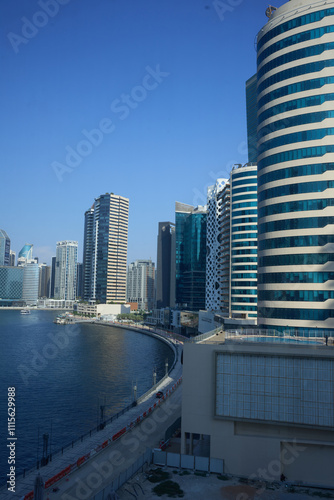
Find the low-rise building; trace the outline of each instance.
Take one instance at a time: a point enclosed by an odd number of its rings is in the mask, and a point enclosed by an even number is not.
[[[241,476],[277,481],[283,473],[287,481],[333,487],[334,479],[332,468],[334,461],[334,347],[321,341],[301,340],[290,338],[284,340],[278,338],[237,336],[233,339],[225,339],[224,335],[218,334],[202,343],[188,343],[184,344],[183,363],[182,440],[181,453],[193,454],[199,436],[205,438],[208,444],[210,457],[223,459],[225,473]]]
[[[75,305],[74,309],[79,315],[86,316],[92,316],[96,317],[107,316],[113,316],[115,317],[120,314],[128,314],[131,312],[130,305],[126,304],[93,304],[79,303]]]

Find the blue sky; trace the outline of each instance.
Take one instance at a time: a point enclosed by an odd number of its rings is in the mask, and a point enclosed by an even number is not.
[[[48,263],[55,254],[56,242],[65,239],[78,240],[81,261],[84,213],[101,193],[111,192],[130,198],[128,261],[151,257],[155,263],[158,221],[174,220],[174,201],[196,205],[205,203],[207,187],[218,177],[228,177],[232,164],[247,162],[246,132],[245,81],[256,72],[255,36],[266,22],[267,0],[18,0],[11,2],[7,0],[0,5],[1,67],[0,94],[2,121],[0,157],[1,171],[1,207],[0,228],[6,230],[11,240],[11,248],[17,253],[25,243],[34,243],[34,255]],[[275,3],[277,8],[285,2],[281,0]]]

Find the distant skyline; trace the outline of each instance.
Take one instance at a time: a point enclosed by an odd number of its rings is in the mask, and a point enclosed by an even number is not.
[[[0,93],[3,126],[0,153],[2,181],[0,228],[6,231],[11,240],[11,249],[18,253],[25,243],[34,244],[34,256],[49,264],[56,251],[56,243],[66,239],[79,241],[78,260],[82,263],[84,215],[94,199],[108,191],[130,199],[128,262],[151,258],[156,264],[156,246],[159,221],[175,221],[175,201],[194,205],[205,204],[207,187],[219,177],[228,177],[233,163],[247,163],[245,83],[256,71],[255,36],[267,20],[265,13],[269,0],[227,0],[223,2],[202,0],[171,0],[167,2],[125,0],[121,2],[102,0],[48,0],[4,2],[0,8],[0,23],[2,74]],[[280,0],[274,4],[278,7],[287,2]]]

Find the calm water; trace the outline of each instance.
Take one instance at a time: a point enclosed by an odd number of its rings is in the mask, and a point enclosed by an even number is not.
[[[41,437],[43,433],[52,433],[52,450],[55,451],[96,426],[99,419],[99,406],[105,404],[105,416],[110,416],[127,405],[132,401],[132,383],[136,381],[138,389],[137,395],[143,394],[152,386],[153,368],[157,368],[158,379],[164,375],[165,359],[168,358],[170,367],[173,360],[173,354],[170,348],[162,342],[149,336],[118,328],[93,325],[76,325],[64,326],[52,324],[57,312],[43,311],[34,311],[29,315],[21,315],[19,311],[0,311],[0,485],[6,482],[5,476],[8,472],[7,457],[7,388],[13,385],[16,389],[16,458],[17,474],[36,465],[38,434],[39,428],[39,459],[41,455]]]

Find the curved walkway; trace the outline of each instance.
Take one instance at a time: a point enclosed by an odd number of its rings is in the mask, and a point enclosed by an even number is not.
[[[147,393],[140,397],[137,405],[109,424],[105,428],[74,447],[66,450],[63,455],[58,455],[48,464],[39,470],[47,488],[44,493],[44,498],[68,500],[87,500],[95,496],[84,494],[85,487],[80,484],[86,477],[98,475],[99,463],[108,457],[107,462],[113,471],[105,477],[100,473],[102,480],[97,483],[99,491],[109,484],[113,478],[127,468],[149,447],[158,446],[159,441],[164,437],[165,430],[181,415],[181,392],[180,385],[182,378],[182,366],[180,362],[181,357],[182,343],[173,340],[174,348],[177,352],[176,361],[171,372]],[[17,478],[15,494],[9,491],[5,487],[0,490],[0,495],[2,500],[17,499],[32,500],[34,484],[38,471],[34,470],[23,477]],[[162,391],[164,395],[159,401],[156,397],[156,391]],[[53,492],[57,487],[59,491]],[[55,475],[57,480],[53,482]],[[81,490],[78,485],[82,486]]]

